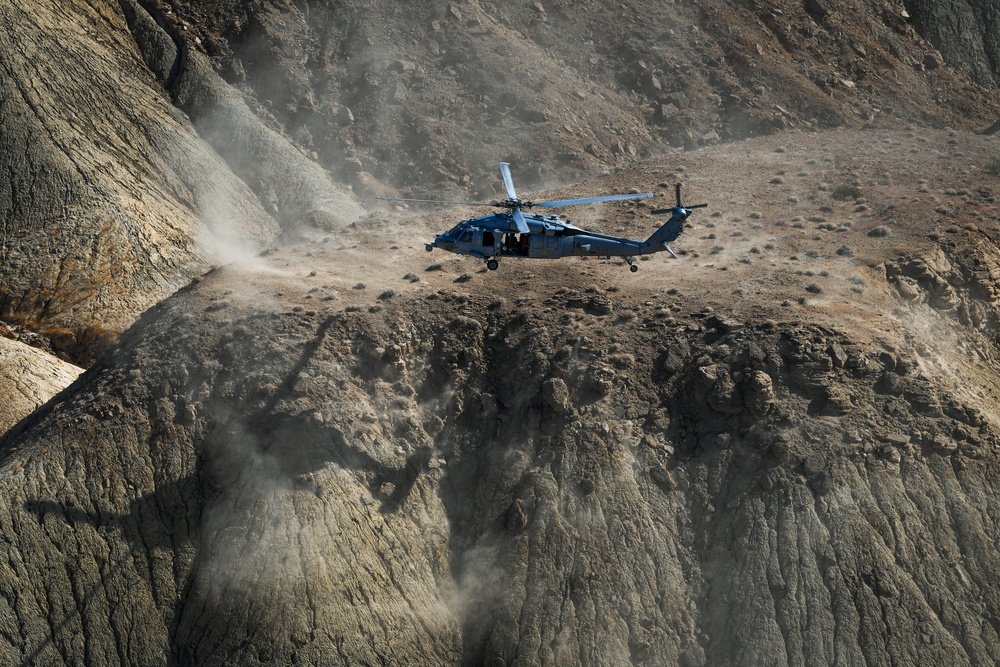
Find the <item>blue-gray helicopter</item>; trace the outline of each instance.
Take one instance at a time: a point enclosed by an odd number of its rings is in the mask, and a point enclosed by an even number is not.
[[[514,188],[509,163],[500,163],[500,172],[509,198],[492,202],[468,202],[378,197],[382,200],[434,204],[480,206],[489,205],[503,211],[462,221],[448,232],[437,235],[433,242],[424,243],[428,253],[437,247],[450,252],[481,258],[490,271],[498,269],[500,257],[555,259],[571,256],[623,257],[633,273],[639,269],[633,260],[637,256],[666,251],[677,258],[668,244],[681,234],[684,222],[694,209],[708,206],[704,204],[681,206],[680,184],[676,184],[676,207],[651,210],[655,214],[671,213],[671,217],[645,241],[636,240],[588,231],[577,227],[555,215],[524,213],[522,209],[549,208],[654,197],[652,193],[626,194],[540,202],[519,199]]]

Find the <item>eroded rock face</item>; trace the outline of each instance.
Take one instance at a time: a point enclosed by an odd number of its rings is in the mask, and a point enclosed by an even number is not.
[[[755,308],[708,317],[679,295],[669,311],[644,297],[538,276],[485,287],[465,272],[463,294],[441,289],[369,296],[359,274],[398,269],[396,219],[371,218],[387,230],[367,252],[386,255],[370,265],[352,255],[364,228],[329,250],[221,270],[150,311],[85,378],[7,433],[0,446],[0,659],[16,664],[543,664],[992,663],[998,658],[996,417],[974,397],[989,394],[996,378],[994,257],[897,253],[870,261],[901,296],[899,317],[927,315],[962,333],[929,350],[908,337],[890,344],[804,321],[742,319]],[[58,4],[45,1],[0,6],[0,139],[3,289],[6,315],[44,329],[63,352],[109,334],[219,257],[212,249],[246,237],[254,248],[285,224],[323,212],[325,174],[313,167],[289,183],[270,183],[316,159],[374,192],[375,176],[411,185],[452,184],[475,191],[477,168],[495,183],[495,151],[522,151],[527,182],[542,182],[543,159],[580,169],[628,162],[659,142],[690,146],[796,127],[868,121],[889,101],[902,117],[963,122],[996,106],[989,93],[967,86],[902,24],[888,19],[872,43],[850,41],[868,22],[826,0],[761,15],[731,3],[668,5],[671,21],[627,20],[628,8],[602,6],[586,17],[538,4],[508,9],[447,4],[357,9],[358,21],[332,21],[329,6],[242,4],[216,66],[246,89],[264,123],[192,53],[129,1]],[[870,53],[907,64],[870,91]],[[948,367],[951,341],[976,342],[982,363]],[[783,50],[811,53],[822,68],[788,68]],[[302,265],[356,265],[324,283]],[[515,144],[483,148],[498,129],[518,138]],[[317,158],[299,160],[276,127]],[[384,35],[408,54],[386,58]],[[708,36],[677,41],[663,26],[682,32]],[[899,224],[876,241],[905,238]],[[566,98],[583,116],[566,122]],[[78,113],[96,98],[101,114]],[[826,73],[833,61],[851,80]],[[415,156],[398,146],[432,146]],[[660,164],[654,184],[675,168]]]
[[[4,397],[0,405],[0,432],[4,432],[20,420],[73,382],[83,370],[60,360],[48,353],[18,341],[0,337],[0,396]]]
[[[683,328],[639,307],[630,321],[593,317],[567,329],[557,314],[530,313],[476,294],[412,300],[398,295],[366,310],[334,302],[295,309],[269,298],[274,287],[235,268],[213,273],[203,284],[150,310],[83,382],[2,441],[0,519],[8,539],[0,545],[2,613],[23,631],[0,639],[14,662],[76,664],[100,650],[107,664],[355,664],[359,662],[422,664],[700,664],[822,661],[980,663],[1000,658],[1000,638],[984,617],[1000,613],[994,513],[998,438],[994,426],[931,381],[925,389],[953,411],[928,413],[899,408],[920,396],[881,390],[885,374],[912,381],[908,356],[871,350],[824,328],[745,322],[723,328],[697,317]],[[849,393],[855,406],[842,414],[815,410],[833,395],[825,386]],[[600,378],[607,390],[595,391],[588,374],[595,366],[615,370]],[[687,349],[673,373],[662,373],[663,357]],[[630,351],[605,357],[607,339]]]
[[[142,311],[215,265],[254,253],[275,239],[282,230],[295,237],[307,228],[338,229],[361,213],[348,192],[330,181],[323,170],[256,118],[196,52],[181,60],[171,39],[136,2],[62,3],[45,1],[7,4],[0,8],[0,19],[8,28],[0,39],[0,168],[0,216],[4,221],[0,251],[0,317],[33,330],[67,329],[78,343],[67,353],[86,364]]]
[[[55,325],[73,330],[79,340],[97,339],[131,324],[138,313],[182,286],[228,252],[252,251],[278,234],[277,224],[262,208],[254,195],[195,133],[187,120],[178,112],[140,58],[117,4],[41,2],[3,4],[0,19],[8,28],[0,38],[0,164],[5,175],[0,181],[0,216],[5,221],[0,252],[0,314],[5,320],[25,323],[36,330]]]
[[[945,2],[926,0],[914,0],[907,3],[920,32],[934,44],[948,62],[967,72],[974,81],[983,86],[995,87],[1000,85],[1000,39],[997,35],[1000,30],[1000,9],[990,0],[952,0]],[[925,67],[936,67],[932,59],[923,63]]]

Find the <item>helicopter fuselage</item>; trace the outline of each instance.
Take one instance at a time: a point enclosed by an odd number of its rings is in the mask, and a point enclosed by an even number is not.
[[[465,220],[448,232],[438,235],[432,243],[425,244],[428,251],[438,248],[454,253],[479,257],[484,259],[498,257],[518,257],[552,259],[570,256],[614,256],[629,257],[663,251],[663,244],[601,234],[581,229],[555,215],[523,214],[529,228],[527,233],[512,232],[509,214],[498,213]]]

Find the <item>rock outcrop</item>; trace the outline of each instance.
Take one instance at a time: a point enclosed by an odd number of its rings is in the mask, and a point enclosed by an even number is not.
[[[328,232],[342,228],[359,217],[363,211],[347,187],[335,181],[315,162],[303,154],[301,149],[269,127],[248,108],[242,97],[215,72],[203,54],[189,47],[186,36],[173,29],[173,25],[150,3],[141,4],[138,0],[118,0],[139,49],[151,70],[159,76],[176,106],[187,114],[198,133],[225,161],[231,170],[248,185],[289,236],[294,237],[309,227]]]
[[[484,293],[376,299],[368,310],[332,301],[292,307],[268,299],[274,278],[233,267],[152,309],[80,383],[4,438],[2,464],[0,613],[10,629],[0,639],[15,664],[166,664],[680,664],[828,662],[982,664],[1000,659],[997,538],[996,470],[1000,440],[993,422],[919,370],[905,349],[889,354],[825,328],[686,315],[686,325],[640,306],[629,319],[591,314],[568,325],[559,310],[507,305]],[[829,409],[836,397],[850,398],[849,410]]]
[[[116,4],[44,2],[6,3],[0,10],[0,19],[8,28],[0,38],[0,163],[5,176],[0,179],[0,216],[4,221],[0,262],[0,314],[5,320],[23,323],[37,331],[50,326],[68,327],[82,342],[129,326],[141,311],[176,290],[224,256],[222,250],[257,249],[277,234],[278,227],[249,190],[196,134],[185,117],[178,112],[142,62]]]
[[[57,359],[49,352],[30,346],[23,342],[0,336],[0,394],[3,398],[0,408],[0,434],[5,431],[65,388],[77,378],[82,369]]]
[[[348,223],[360,212],[348,196],[336,197],[337,187],[320,174],[320,169],[263,126],[244,107],[240,110],[234,96],[195,54],[174,85],[196,125],[172,104],[159,69],[172,61],[168,43],[146,44],[149,65],[144,61],[118,2],[11,2],[0,8],[0,19],[8,29],[0,36],[0,316],[36,331],[53,327],[71,329],[82,347],[74,356],[86,361],[139,313],[215,265],[261,250],[285,228],[310,223],[328,230]],[[160,48],[159,60],[148,53],[150,48]]]
[[[933,69],[945,61],[964,71],[979,85],[995,88],[1000,84],[1000,8],[988,0],[951,0],[944,2],[933,0],[913,0],[907,4],[917,28],[941,53],[941,58],[930,57],[920,64]]]

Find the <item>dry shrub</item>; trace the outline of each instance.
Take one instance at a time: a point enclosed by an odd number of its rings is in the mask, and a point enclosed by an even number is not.
[[[862,192],[861,188],[856,185],[846,184],[838,186],[832,190],[831,197],[839,201],[846,201],[858,199],[861,196]]]

